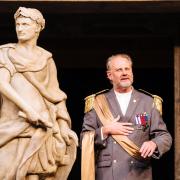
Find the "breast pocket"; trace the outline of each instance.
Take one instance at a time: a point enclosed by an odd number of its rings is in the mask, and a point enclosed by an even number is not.
[[[134,163],[134,168],[137,169],[145,169],[150,168],[150,160],[145,160],[141,161],[135,160]]]
[[[112,162],[112,159],[110,154],[102,154],[97,158],[97,162],[96,163],[97,167],[107,167],[111,166]]]

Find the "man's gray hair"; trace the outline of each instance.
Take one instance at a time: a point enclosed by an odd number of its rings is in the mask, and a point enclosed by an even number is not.
[[[110,64],[111,60],[117,57],[121,57],[127,59],[130,63],[132,67],[133,63],[132,60],[130,56],[126,54],[124,54],[118,53],[120,54],[116,54],[109,57],[106,62],[106,66],[107,70],[110,70]]]

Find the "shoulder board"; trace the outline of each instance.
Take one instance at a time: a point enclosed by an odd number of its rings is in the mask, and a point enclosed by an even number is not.
[[[157,107],[156,108],[160,113],[162,116],[162,104],[163,100],[160,96],[152,94],[142,89],[137,89],[140,91],[146,94],[151,96],[152,97],[154,102],[153,101],[153,106]]]
[[[86,113],[90,111],[93,107],[94,104],[94,100],[96,96],[105,92],[109,90],[107,89],[100,91],[94,94],[88,96],[84,99],[85,101],[85,107],[84,112]]]

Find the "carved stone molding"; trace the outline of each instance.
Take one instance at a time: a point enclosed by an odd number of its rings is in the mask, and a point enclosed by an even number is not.
[[[175,126],[175,180],[180,180],[180,47],[175,47],[174,57],[174,81],[175,85],[174,92],[175,95],[174,100],[174,104]]]

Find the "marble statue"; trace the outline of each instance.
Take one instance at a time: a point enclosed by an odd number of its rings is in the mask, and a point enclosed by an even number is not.
[[[32,8],[19,7],[14,16],[18,42],[6,44],[0,46],[0,92],[1,96],[0,127],[0,180],[65,180],[67,179],[76,158],[78,138],[75,132],[71,130],[71,120],[66,107],[66,102],[67,96],[59,87],[56,67],[51,53],[37,45],[37,41],[40,33],[45,27],[45,21],[40,11]]]

